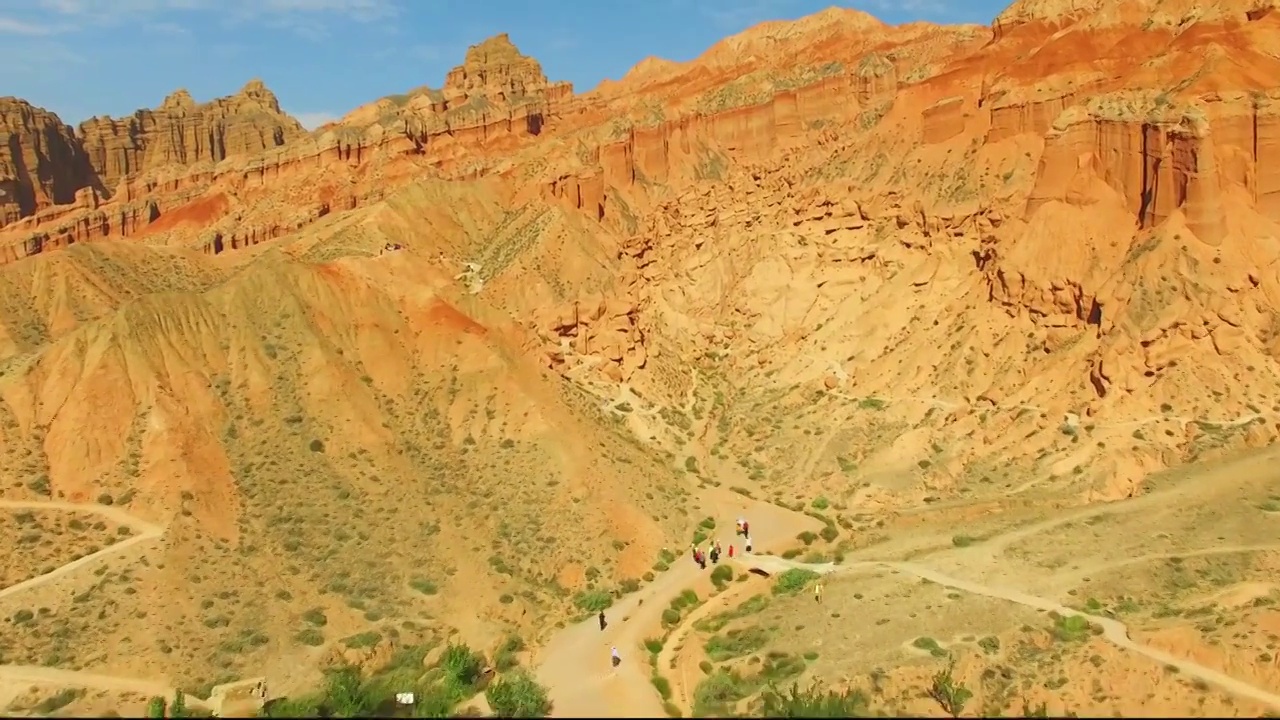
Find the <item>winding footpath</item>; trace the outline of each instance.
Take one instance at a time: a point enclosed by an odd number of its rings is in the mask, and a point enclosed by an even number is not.
[[[681,553],[671,568],[637,592],[622,599],[607,611],[609,625],[601,632],[595,616],[563,629],[534,657],[535,675],[549,690],[556,717],[664,717],[663,701],[650,681],[651,670],[643,644],[647,633],[657,635],[662,613],[672,599],[699,581],[700,571]],[[988,585],[957,578],[915,562],[871,560],[846,564],[808,564],[771,555],[752,555],[725,560],[731,564],[772,574],[792,569],[806,569],[822,574],[861,572],[882,569],[910,575],[956,590],[1068,616],[1081,616],[1102,628],[1102,637],[1119,647],[1138,654],[1239,697],[1251,699],[1280,712],[1280,696],[1213,669],[1133,641],[1126,626],[1115,619],[1085,613],[1017,589]],[[0,509],[91,512],[133,528],[134,536],[44,574],[0,591],[0,599],[36,588],[163,534],[165,528],[136,518],[120,508],[82,503],[0,500]],[[123,692],[168,697],[175,691],[165,683],[53,668],[9,665],[0,667],[0,683],[22,683]],[[719,594],[690,614],[671,634],[659,658],[659,669],[670,668],[675,647],[686,639],[696,621],[725,606],[747,586],[735,586]],[[815,521],[800,513],[759,503],[770,522],[761,525],[757,544],[767,548],[772,540],[784,540]],[[1080,516],[1132,510],[1151,500],[1145,498],[1101,508],[1086,509],[1007,533],[986,544],[992,551]],[[721,527],[728,527],[742,510],[740,498],[715,500],[714,490],[703,491]],[[691,702],[693,679],[678,675],[672,679],[673,701],[686,712]],[[1216,548],[1148,558],[1211,554],[1275,548],[1270,546]],[[610,667],[610,650],[616,646],[623,660],[618,668]],[[190,707],[207,709],[207,702],[188,696]]]
[[[45,574],[37,576],[0,590],[0,599],[45,585],[86,566],[93,565],[108,557],[119,553],[143,542],[156,539],[163,535],[164,528],[139,519],[116,507],[111,506],[53,501],[20,501],[0,500],[0,509],[43,511],[84,512],[98,515],[130,528],[135,533],[130,537],[110,545],[94,553],[69,562]]]
[[[0,599],[38,588],[77,571],[97,564],[138,544],[160,538],[165,528],[143,520],[118,507],[87,503],[77,503],[58,501],[28,501],[0,500],[0,510],[80,512],[94,514],[131,528],[133,535],[91,554],[69,562],[51,571],[0,590]],[[0,684],[44,685],[65,688],[135,693],[146,696],[172,697],[177,690],[165,682],[104,675],[89,672],[40,666],[0,665]],[[195,709],[208,710],[207,702],[191,695],[186,695],[187,706]]]
[[[664,716],[661,699],[649,680],[649,666],[627,656],[643,654],[641,631],[601,633],[594,618],[567,629],[547,648],[538,669],[538,678],[550,688],[555,717],[602,717],[654,717]],[[1138,654],[1239,697],[1251,699],[1280,712],[1280,695],[1196,663],[1131,640],[1127,626],[1114,619],[1081,612],[1051,600],[1015,589],[962,580],[914,562],[874,561],[856,562],[845,565],[804,563],[771,555],[755,555],[730,559],[728,563],[773,574],[790,569],[806,569],[822,574],[863,572],[882,569],[910,575],[956,590],[1068,616],[1080,616],[1102,628],[1104,638],[1119,647]],[[640,627],[656,627],[663,607],[681,591],[677,581],[693,584],[697,572],[690,562],[680,562],[656,582],[628,598],[618,607],[623,613],[648,604],[652,617],[630,619]],[[675,647],[686,638],[695,622],[718,610],[725,610],[729,600],[737,595],[732,589],[718,595],[686,618],[671,634],[659,655],[658,666],[665,676],[670,670]],[[686,713],[690,710],[694,681],[677,673],[671,678],[673,701]],[[598,671],[591,668],[607,668],[610,643],[618,647],[624,658],[623,669]],[[1212,554],[1274,548],[1267,546],[1191,551],[1185,555]],[[1066,521],[1041,524],[1040,530]]]

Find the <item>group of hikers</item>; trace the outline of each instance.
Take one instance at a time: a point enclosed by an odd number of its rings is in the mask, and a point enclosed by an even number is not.
[[[712,565],[717,564],[722,554],[720,540],[712,540],[705,550],[699,548],[696,543],[692,545],[692,555],[694,562],[705,571],[708,559]],[[745,552],[750,553],[752,549],[749,524],[743,517],[737,519],[735,535],[743,535]],[[615,669],[620,665],[621,659],[616,647],[611,647],[611,664]],[[605,613],[602,609],[598,614],[598,621],[601,632],[605,630],[608,624]],[[730,544],[727,551],[729,558],[733,558],[735,553],[734,545]]]
[[[691,546],[691,553],[694,561],[701,569],[705,569],[709,560],[712,565],[717,564],[723,552],[719,540],[712,540],[705,550],[698,547],[696,543]],[[743,535],[745,540],[745,551],[749,553],[752,549],[752,542],[749,532],[749,523],[740,517],[737,521],[735,535]],[[733,559],[735,552],[735,546],[731,544],[728,547],[728,557]]]

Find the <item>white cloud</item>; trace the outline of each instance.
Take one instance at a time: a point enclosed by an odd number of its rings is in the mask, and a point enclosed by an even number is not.
[[[0,34],[22,35],[29,36],[42,36],[54,34],[58,30],[57,26],[26,22],[12,18],[0,16]]]
[[[793,4],[792,0],[719,0],[700,0],[696,5],[697,9],[721,30],[729,31],[740,30],[763,21],[778,19],[788,14],[788,10]]]
[[[260,22],[291,31],[308,38],[318,39],[327,35],[329,23],[336,20],[366,23],[391,19],[399,13],[400,0],[113,0],[109,4],[98,0],[37,0],[36,6],[48,15],[83,25],[113,25],[143,21],[161,25],[181,25],[180,14],[212,13],[228,24]]]
[[[324,124],[338,120],[341,117],[331,112],[321,111],[316,112],[310,112],[290,113],[293,117],[297,119],[302,126],[308,130],[314,130]]]

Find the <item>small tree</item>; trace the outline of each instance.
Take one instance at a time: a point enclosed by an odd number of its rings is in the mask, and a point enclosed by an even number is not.
[[[455,694],[455,699],[460,700],[470,696],[482,678],[484,667],[484,658],[475,652],[468,645],[450,643],[441,655],[439,666],[444,673],[450,690]]]
[[[365,692],[359,669],[349,664],[329,672],[326,685],[326,703],[332,716],[341,718],[358,717],[368,715],[374,710],[368,696]]]
[[[165,718],[166,712],[166,702],[164,698],[160,697],[152,697],[149,702],[147,708],[147,718],[160,719]]]
[[[771,685],[762,695],[762,716],[767,717],[794,718],[839,718],[864,717],[869,715],[867,697],[861,690],[851,689],[840,692],[825,689],[815,681],[807,690],[801,690],[798,684],[793,684],[788,693],[783,693]]]
[[[169,714],[169,718],[186,718],[190,715],[185,705],[185,696],[181,690],[176,690],[174,699],[170,707]]]
[[[934,675],[928,694],[944,711],[954,718],[960,717],[964,707],[972,696],[972,692],[962,684],[955,681],[953,673],[955,663],[953,659],[945,668]]]
[[[485,694],[491,708],[498,717],[519,718],[544,718],[550,714],[552,705],[548,697],[547,690],[536,682],[526,671],[518,670],[500,678],[486,690]]]
[[[437,685],[432,685],[416,694],[413,714],[415,718],[446,718],[453,717],[454,694],[450,691]]]

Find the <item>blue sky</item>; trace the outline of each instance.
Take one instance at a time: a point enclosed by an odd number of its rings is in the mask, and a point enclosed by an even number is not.
[[[186,87],[198,102],[233,93],[251,78],[260,77],[279,97],[284,108],[311,127],[374,99],[424,85],[440,87],[446,72],[460,62],[468,45],[506,31],[521,51],[538,59],[551,79],[571,81],[581,93],[605,78],[617,78],[650,54],[678,61],[693,59],[718,40],[765,20],[798,18],[834,4],[861,9],[894,24],[919,19],[941,22],[989,22],[1007,4],[981,0],[951,4],[954,0],[871,0],[837,3],[826,0],[603,0],[535,3],[516,0],[0,0],[0,94],[16,95],[57,113],[71,125],[94,115],[126,115],[139,108],[156,106],[172,90]]]

